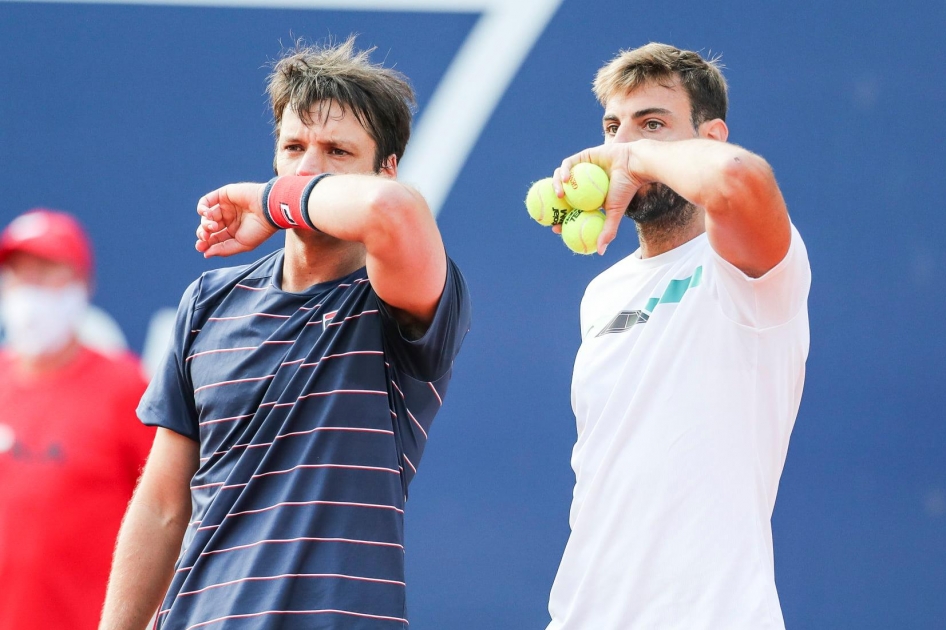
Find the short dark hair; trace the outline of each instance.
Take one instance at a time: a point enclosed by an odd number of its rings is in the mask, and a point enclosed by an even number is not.
[[[722,65],[718,56],[705,61],[697,52],[685,51],[662,43],[650,43],[633,50],[624,50],[598,71],[593,84],[593,91],[602,105],[618,92],[627,93],[649,82],[667,86],[677,79],[685,89],[691,104],[691,122],[695,128],[703,122],[719,118],[725,120],[728,107],[727,84],[721,72]]]
[[[306,45],[300,41],[274,64],[267,87],[274,118],[274,133],[278,136],[284,112],[287,106],[307,125],[312,123],[311,108],[319,102],[333,102],[352,112],[376,143],[375,172],[379,172],[392,153],[400,161],[410,137],[412,112],[416,102],[414,93],[407,78],[399,72],[371,63],[369,57],[374,48],[362,51],[355,50],[355,37],[351,36],[338,46],[329,43],[324,46]],[[319,114],[326,117],[330,114],[330,107],[324,107]]]

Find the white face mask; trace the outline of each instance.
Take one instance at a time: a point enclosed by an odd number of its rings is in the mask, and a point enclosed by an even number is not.
[[[0,319],[7,343],[14,352],[24,357],[35,357],[56,352],[65,347],[75,334],[88,306],[88,295],[85,286],[80,283],[73,283],[61,288],[53,289],[30,285],[23,285],[5,288],[0,296]]]

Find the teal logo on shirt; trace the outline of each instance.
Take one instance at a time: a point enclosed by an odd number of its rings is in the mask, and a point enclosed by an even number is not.
[[[644,324],[649,320],[656,307],[661,304],[672,304],[679,303],[688,290],[700,286],[702,279],[702,266],[698,266],[691,277],[676,279],[670,281],[661,296],[649,298],[643,310],[623,311],[619,312],[595,337],[600,337],[607,334],[620,333],[630,329],[637,324]]]

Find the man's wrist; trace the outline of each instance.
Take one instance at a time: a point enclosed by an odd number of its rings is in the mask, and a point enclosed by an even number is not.
[[[261,202],[264,215],[271,224],[278,229],[301,229],[311,231],[320,231],[311,220],[308,211],[308,201],[312,191],[317,184],[332,173],[324,173],[316,176],[278,176],[269,181],[264,187]]]

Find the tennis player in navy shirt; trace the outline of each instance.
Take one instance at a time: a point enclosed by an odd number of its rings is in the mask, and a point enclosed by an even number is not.
[[[276,127],[275,178],[267,184],[232,183],[200,199],[197,250],[210,257],[250,251],[283,229],[286,247],[247,266],[206,272],[187,289],[179,307],[173,342],[137,411],[143,423],[159,427],[154,446],[120,532],[101,626],[102,630],[141,630],[154,615],[156,628],[406,629],[403,516],[409,483],[416,473],[432,421],[443,402],[454,361],[470,323],[470,302],[463,276],[447,256],[433,216],[420,193],[396,181],[398,164],[409,138],[413,93],[404,76],[371,63],[350,39],[339,46],[298,48],[276,64],[268,86]]]

